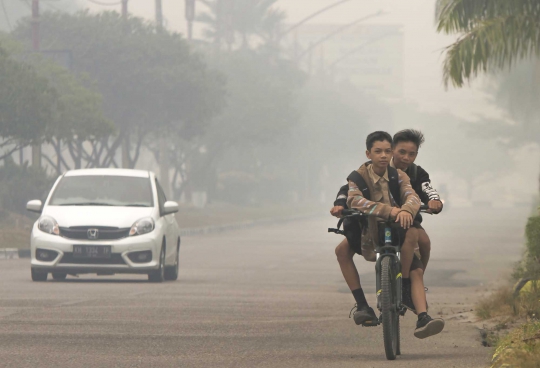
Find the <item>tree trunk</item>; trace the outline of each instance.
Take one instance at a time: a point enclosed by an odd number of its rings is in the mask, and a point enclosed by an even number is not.
[[[159,162],[160,174],[160,181],[166,196],[170,197],[171,193],[170,189],[171,185],[169,173],[170,165],[170,159],[169,155],[170,155],[168,142],[168,138],[160,138],[160,158]]]

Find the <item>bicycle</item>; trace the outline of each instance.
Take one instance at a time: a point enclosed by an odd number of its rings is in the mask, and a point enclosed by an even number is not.
[[[399,240],[394,246],[392,235],[392,223],[388,221],[384,223],[384,244],[376,246],[376,262],[375,266],[376,274],[376,284],[377,308],[381,313],[377,322],[368,324],[364,324],[364,326],[374,326],[383,325],[383,337],[386,356],[388,360],[395,360],[397,355],[401,355],[400,344],[400,335],[399,316],[405,314],[406,309],[402,304],[402,280],[400,254],[401,252],[401,243]],[[358,220],[367,219],[367,216],[357,210],[351,209],[346,209],[342,211],[342,218],[339,220],[337,228],[329,228],[328,231],[345,236],[344,231],[340,229],[344,219],[349,218]],[[426,212],[428,206],[421,206],[421,212]]]

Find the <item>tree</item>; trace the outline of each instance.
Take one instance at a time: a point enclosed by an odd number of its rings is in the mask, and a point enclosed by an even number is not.
[[[437,0],[436,15],[439,33],[464,33],[454,44],[448,47],[446,58],[444,62],[444,79],[447,84],[450,80],[455,86],[459,87],[479,73],[500,70],[511,66],[518,60],[540,55],[540,0]]]
[[[207,6],[208,12],[201,14],[197,20],[209,26],[205,33],[207,37],[211,39],[216,43],[220,44],[223,38],[231,47],[234,42],[236,34],[240,36],[242,48],[249,48],[252,42],[252,38],[255,37],[260,41],[268,43],[276,40],[281,32],[282,27],[285,19],[285,12],[274,7],[277,0],[201,0],[201,2]]]
[[[112,122],[104,117],[102,107],[102,97],[88,79],[82,76],[77,77],[61,66],[42,57],[37,56],[32,58],[31,63],[39,74],[47,79],[57,94],[57,103],[49,129],[47,140],[54,148],[56,155],[56,162],[46,155],[43,156],[56,170],[58,175],[62,172],[64,167],[68,169],[74,168],[79,169],[83,167],[83,161],[86,161],[86,167],[99,167],[99,149],[103,146],[98,143],[106,140],[116,132]],[[69,154],[73,165],[63,156],[66,150]],[[87,142],[89,147],[84,147]]]
[[[185,135],[199,134],[204,131],[205,125],[221,108],[224,92],[221,77],[209,70],[200,58],[192,52],[179,34],[156,30],[154,25],[133,16],[124,22],[118,13],[108,12],[94,14],[79,12],[74,14],[44,13],[41,19],[42,49],[69,50],[73,56],[73,70],[75,74],[85,73],[94,81],[97,89],[102,94],[105,116],[114,122],[118,135],[112,139],[103,140],[98,151],[104,152],[98,166],[119,166],[116,160],[116,154],[122,142],[129,142],[133,148],[128,155],[129,167],[134,167],[139,157],[141,148],[147,136],[166,136],[171,129]],[[13,34],[25,41],[30,28],[30,19],[23,20]]]
[[[517,70],[498,76],[498,81],[502,83],[491,88],[496,90],[495,99],[501,106],[505,107],[516,124],[512,125],[502,122],[482,127],[491,134],[509,138],[519,138],[521,142],[539,142],[540,128],[538,117],[538,87],[540,80],[540,0],[438,0],[436,13],[439,32],[454,33],[459,32],[464,33],[454,44],[448,47],[444,67],[444,79],[447,84],[451,81],[454,86],[460,87],[479,73],[494,72],[517,66]]]
[[[176,186],[176,193],[182,193],[186,184],[207,191],[211,197],[215,192],[218,172],[225,167],[229,169],[246,170],[249,165],[226,165],[231,161],[236,162],[231,156],[238,152],[253,164],[262,158],[257,155],[259,147],[278,144],[288,136],[299,119],[297,96],[304,79],[302,74],[286,60],[270,60],[255,51],[243,49],[220,55],[219,60],[208,61],[226,77],[227,87],[226,105],[222,113],[214,118],[208,127],[207,132],[191,145],[178,145],[174,150],[177,172],[175,176],[186,177],[187,181],[183,182],[184,187]]]
[[[0,159],[4,159],[20,148],[32,143],[38,142],[47,134],[53,119],[54,110],[57,99],[57,93],[49,84],[46,78],[41,76],[29,65],[16,60],[10,57],[5,49],[0,47],[0,136],[4,139],[0,144]]]

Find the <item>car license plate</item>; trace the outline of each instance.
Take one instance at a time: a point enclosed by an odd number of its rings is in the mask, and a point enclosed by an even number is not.
[[[77,245],[73,245],[73,258],[97,258],[102,259],[111,257],[111,246],[97,246]]]

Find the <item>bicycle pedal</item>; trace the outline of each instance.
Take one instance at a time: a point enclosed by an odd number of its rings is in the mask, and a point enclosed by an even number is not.
[[[373,320],[375,321],[366,321],[362,323],[362,326],[365,327],[375,327],[379,325],[379,321],[377,320]]]

